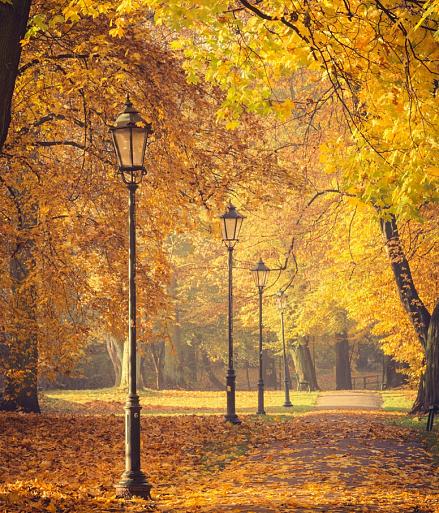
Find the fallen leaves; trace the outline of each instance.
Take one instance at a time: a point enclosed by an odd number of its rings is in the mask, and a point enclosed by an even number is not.
[[[28,415],[8,414],[0,415],[0,511],[10,513],[65,513],[162,511],[167,512],[297,512],[303,511],[348,512],[364,511],[430,513],[439,511],[438,481],[432,461],[413,431],[385,423],[383,415],[351,413],[340,414],[326,413],[311,414],[290,420],[273,421],[244,417],[242,426],[230,426],[220,417],[173,416],[142,418],[142,466],[153,486],[153,503],[147,503],[141,500],[125,501],[115,498],[113,486],[123,469],[123,416]]]

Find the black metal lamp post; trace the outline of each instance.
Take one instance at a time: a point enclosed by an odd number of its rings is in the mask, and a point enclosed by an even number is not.
[[[287,358],[286,349],[285,337],[284,322],[284,314],[286,307],[286,296],[285,292],[281,290],[277,295],[277,303],[281,316],[281,331],[283,351],[284,375],[285,399],[283,406],[286,407],[291,407],[293,406],[290,400],[289,391],[289,375]]]
[[[115,151],[117,156],[120,174],[129,191],[129,321],[128,325],[129,347],[129,389],[125,409],[125,469],[119,482],[115,485],[117,496],[128,498],[135,496],[146,498],[150,498],[151,485],[147,482],[146,477],[140,468],[140,409],[139,398],[136,388],[136,247],[135,216],[135,193],[146,172],[144,165],[144,158],[149,137],[152,133],[151,125],[142,120],[127,96],[125,109],[116,119],[115,126],[111,129]]]
[[[258,407],[257,414],[261,415],[265,415],[264,404],[264,392],[263,369],[263,328],[262,307],[263,291],[267,281],[269,272],[270,271],[261,258],[256,267],[252,270],[256,285],[257,285],[259,294],[259,370],[258,393]]]
[[[229,204],[227,211],[220,216],[223,240],[228,250],[228,367],[226,376],[227,404],[227,412],[225,416],[225,420],[234,424],[238,424],[241,422],[236,414],[235,405],[236,376],[233,365],[233,295],[232,280],[233,258],[233,250],[238,240],[242,223],[245,217],[240,214],[232,204]]]

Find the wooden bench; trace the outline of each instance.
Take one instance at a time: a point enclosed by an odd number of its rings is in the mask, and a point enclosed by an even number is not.
[[[297,388],[298,391],[302,391],[305,390],[309,392],[311,391],[311,387],[309,382],[305,381],[298,381]]]
[[[435,414],[439,412],[439,405],[436,404],[429,407],[428,417],[427,422],[426,431],[430,433],[433,429],[434,418]]]

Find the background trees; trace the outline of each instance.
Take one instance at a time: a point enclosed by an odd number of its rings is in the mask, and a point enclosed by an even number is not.
[[[15,84],[13,117],[0,157],[2,243],[0,249],[1,277],[4,395],[3,407],[24,407],[36,411],[36,367],[51,380],[73,369],[83,359],[89,344],[106,343],[112,356],[117,384],[122,380],[125,307],[125,195],[114,169],[108,130],[127,90],[154,127],[158,139],[151,147],[149,175],[139,194],[139,312],[144,366],[156,375],[156,385],[188,386],[201,378],[199,371],[223,359],[223,257],[214,220],[227,198],[233,198],[247,217],[237,261],[238,357],[243,368],[253,365],[256,304],[248,270],[261,255],[274,272],[267,296],[267,346],[276,354],[278,320],[273,297],[278,288],[289,289],[290,304],[288,338],[298,371],[302,352],[309,359],[306,340],[314,336],[320,348],[338,346],[344,387],[350,386],[346,349],[368,334],[380,339],[383,350],[403,363],[411,379],[418,379],[427,365],[416,407],[422,410],[436,400],[437,331],[429,316],[437,302],[437,107],[437,54],[435,10],[425,13],[421,5],[387,6],[379,2],[316,2],[304,5],[288,2],[161,2],[157,0],[96,3],[75,1],[34,4],[20,62],[20,39],[24,34],[29,6],[26,2],[0,3],[1,48],[11,74],[2,74],[1,134],[7,134],[10,116],[10,98]],[[207,371],[213,386],[218,376]],[[18,390],[28,390],[20,400]]]

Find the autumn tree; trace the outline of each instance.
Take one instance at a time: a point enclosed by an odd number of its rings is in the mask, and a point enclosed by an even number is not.
[[[59,14],[64,6],[54,2],[50,4],[35,4],[15,91],[16,108],[11,130],[2,154],[2,194],[6,206],[2,214],[2,230],[7,235],[1,247],[3,268],[11,256],[11,241],[20,235],[21,223],[25,223],[29,234],[23,249],[29,269],[20,290],[33,300],[31,310],[17,308],[18,293],[6,275],[2,275],[2,289],[9,292],[1,297],[6,349],[22,359],[7,358],[4,374],[11,384],[6,386],[11,408],[25,407],[17,394],[22,387],[24,371],[33,374],[33,396],[35,400],[37,368],[50,376],[69,371],[83,355],[84,345],[97,340],[114,342],[123,347],[125,335],[126,282],[125,278],[126,242],[125,218],[126,194],[115,171],[108,129],[120,108],[127,88],[131,90],[133,100],[150,119],[160,137],[151,148],[150,158],[154,165],[139,192],[138,233],[139,317],[142,321],[138,338],[145,343],[156,340],[155,328],[158,312],[166,309],[170,269],[166,240],[175,231],[191,231],[196,224],[200,208],[210,208],[221,203],[230,184],[270,166],[270,160],[260,157],[251,138],[241,138],[214,122],[219,99],[218,92],[207,87],[188,85],[178,60],[167,49],[167,35],[150,25],[149,37],[145,38],[144,30],[148,23],[132,27],[122,39],[110,30],[109,21],[116,16],[116,4],[105,7],[100,16],[75,18],[72,10]],[[17,190],[21,192],[28,217],[24,221],[15,207]],[[242,130],[259,130],[250,115]],[[32,351],[24,346],[29,338]],[[23,361],[23,354],[29,354],[29,361]],[[10,333],[19,338],[13,343]],[[14,251],[13,259],[21,255]]]
[[[144,3],[153,8],[156,22],[169,25],[176,30],[183,26],[187,31],[176,39],[174,47],[183,51],[188,79],[193,82],[203,78],[217,84],[228,92],[218,116],[228,119],[231,127],[236,125],[242,113],[248,111],[265,114],[274,108],[292,110],[294,99],[279,95],[276,85],[282,77],[289,77],[302,67],[313,70],[339,104],[344,114],[345,133],[338,132],[329,143],[320,147],[323,169],[340,177],[338,183],[330,188],[333,193],[355,197],[369,207],[371,215],[381,229],[400,298],[426,355],[427,377],[435,375],[430,369],[438,364],[430,359],[436,352],[437,340],[428,340],[430,313],[420,297],[399,235],[398,224],[421,216],[423,205],[437,201],[436,143],[437,125],[437,76],[438,48],[434,37],[437,30],[437,3],[433,3],[425,13],[422,4],[388,6],[380,2],[354,3],[332,2],[328,3],[314,2],[303,5],[274,1],[254,2],[200,3],[195,10],[191,1],[177,5],[153,0]],[[427,379],[423,379],[415,409],[426,410],[439,387]]]

